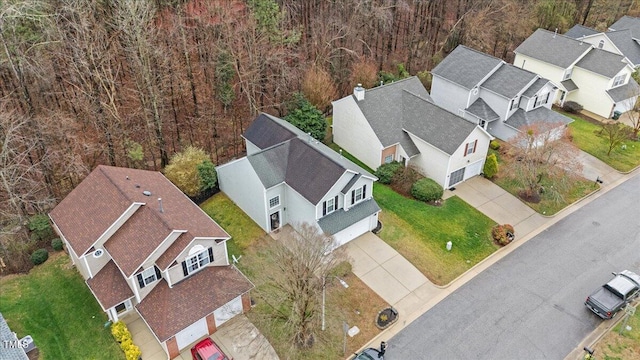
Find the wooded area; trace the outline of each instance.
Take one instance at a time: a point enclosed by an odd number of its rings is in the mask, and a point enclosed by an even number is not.
[[[32,214],[47,211],[99,164],[162,170],[172,154],[192,144],[207,151],[216,165],[243,155],[242,132],[259,111],[285,116],[289,99],[298,90],[322,111],[330,111],[330,101],[349,93],[357,81],[370,87],[379,82],[379,71],[395,72],[399,68],[428,82],[428,71],[460,43],[511,61],[515,47],[538,27],[564,32],[577,23],[603,30],[622,15],[640,15],[637,2],[630,0],[308,0],[99,0],[1,0],[0,5],[0,215],[1,234],[10,234]]]

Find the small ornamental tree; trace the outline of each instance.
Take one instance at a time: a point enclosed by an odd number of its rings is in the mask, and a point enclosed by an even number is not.
[[[487,156],[484,166],[483,172],[485,177],[489,179],[493,178],[498,172],[498,163],[496,155],[492,153]]]
[[[203,150],[194,146],[189,146],[181,152],[174,154],[170,160],[169,164],[164,170],[165,176],[177,186],[182,191],[189,196],[197,196],[205,188],[213,187],[217,181],[217,176],[215,176],[215,168],[211,162],[209,155]]]
[[[36,241],[45,241],[51,239],[54,235],[54,233],[49,222],[49,218],[44,214],[33,215],[29,220],[28,227],[31,232],[31,238]]]
[[[300,92],[294,94],[293,99],[289,107],[289,113],[283,118],[305,133],[310,133],[313,138],[320,141],[324,141],[326,134],[327,123],[321,111],[311,104]]]

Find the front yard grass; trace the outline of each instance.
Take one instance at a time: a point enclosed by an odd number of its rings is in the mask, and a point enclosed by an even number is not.
[[[360,333],[352,338],[347,337],[347,354],[354,352],[381,331],[375,327],[374,320],[377,312],[388,306],[384,301],[351,272],[342,278],[348,283],[349,288],[345,289],[335,281],[328,281],[326,290],[326,332],[319,332],[314,347],[303,352],[292,348],[292,342],[283,330],[283,321],[272,318],[269,306],[260,300],[257,293],[261,291],[269,291],[269,285],[260,283],[260,274],[269,266],[276,266],[269,257],[267,249],[274,241],[223,193],[218,193],[201,205],[202,209],[231,235],[232,239],[228,244],[229,254],[243,254],[237,266],[258,288],[253,291],[256,306],[246,314],[252,322],[269,341],[282,359],[326,359],[343,358],[343,320],[351,327],[355,325],[360,328]]]
[[[493,242],[490,232],[495,222],[456,196],[448,199],[440,206],[434,206],[402,196],[385,185],[374,183],[374,197],[382,209],[380,216],[383,227],[379,236],[406,258],[434,283],[440,285],[447,284],[498,249],[497,245]],[[453,241],[452,251],[445,250],[447,241]]]
[[[634,316],[630,317],[626,325],[631,326],[631,331],[624,330],[622,334],[619,333],[624,321],[622,321],[600,341],[596,344],[594,354],[599,359],[610,359],[640,360],[640,311],[636,311]],[[640,306],[636,305],[638,309]]]
[[[62,253],[55,253],[44,264],[34,267],[27,275],[15,275],[0,279],[0,310],[11,328],[20,338],[28,334],[32,336],[36,345],[39,349],[41,359],[125,359],[124,354],[110,333],[110,328],[105,328],[106,316],[78,272],[71,266],[69,257]]]
[[[609,147],[609,142],[604,135],[600,135],[601,126],[594,124],[574,115],[568,114],[564,114],[576,120],[569,125],[572,132],[573,138],[573,143],[582,150],[594,156],[619,171],[624,172],[629,172],[640,165],[640,142],[631,140],[626,141],[626,150],[619,146],[615,147],[611,152],[610,156],[607,155]]]

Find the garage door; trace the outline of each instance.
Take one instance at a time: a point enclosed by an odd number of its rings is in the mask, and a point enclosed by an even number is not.
[[[483,161],[484,160],[480,160],[467,166],[464,174],[464,178],[465,180],[470,178],[474,176],[480,175],[482,171]]]
[[[617,111],[623,113],[628,111],[632,108],[635,103],[634,99],[630,97],[630,99],[625,100],[615,103],[614,111]]]
[[[346,243],[367,232],[371,229],[372,217],[368,215],[368,217],[333,235],[336,242],[336,246],[338,247]]]
[[[243,308],[242,307],[242,301],[240,295],[225,305],[219,308],[214,311],[214,315],[216,327],[218,327],[235,316],[242,313]]]
[[[177,345],[179,350],[186,348],[186,347],[202,337],[208,335],[208,329],[206,320],[204,318],[193,324],[181,331],[175,336]]]

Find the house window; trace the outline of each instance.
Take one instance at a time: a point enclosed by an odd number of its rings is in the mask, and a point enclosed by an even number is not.
[[[482,119],[479,119],[478,124],[481,128],[486,129],[486,121]]]
[[[272,208],[273,208],[279,205],[280,203],[280,199],[279,195],[274,197],[269,200],[269,207]]]
[[[338,198],[338,196],[334,196],[336,197],[327,200],[323,202],[323,216],[327,215],[337,210]]]
[[[393,160],[393,155],[389,155],[384,158],[384,163],[391,163]]]
[[[463,156],[471,155],[469,154],[475,153],[477,142],[477,140],[474,141],[466,144],[465,151],[465,155]]]
[[[139,285],[141,289],[156,281],[161,278],[162,278],[161,274],[159,270],[156,266],[154,266],[144,270],[142,273],[137,274],[137,278]]]
[[[572,74],[572,68],[570,68],[566,70],[563,77],[563,81],[566,80],[570,79]]]
[[[535,103],[534,107],[538,107],[539,106],[547,103],[550,96],[550,93],[547,93],[537,97],[537,95],[535,99]]]
[[[617,87],[618,86],[623,85],[626,79],[626,74],[621,74],[617,76],[616,76],[613,81],[613,87]]]
[[[363,185],[362,187],[352,190],[351,195],[351,203],[352,205],[357,203],[363,200],[366,196],[366,185]]]
[[[183,272],[184,276],[190,275],[213,261],[213,252],[212,248],[208,248],[193,255],[186,258],[186,260],[182,262]]]
[[[598,48],[601,49],[604,47],[604,42],[605,44],[604,40],[600,40],[598,44]]]
[[[131,309],[132,307],[131,300],[126,300],[126,301],[119,304],[115,306],[115,309],[118,314],[120,314]]]
[[[511,102],[510,106],[510,110],[513,110],[517,108],[519,104],[519,98],[515,97],[517,98],[512,99]]]

